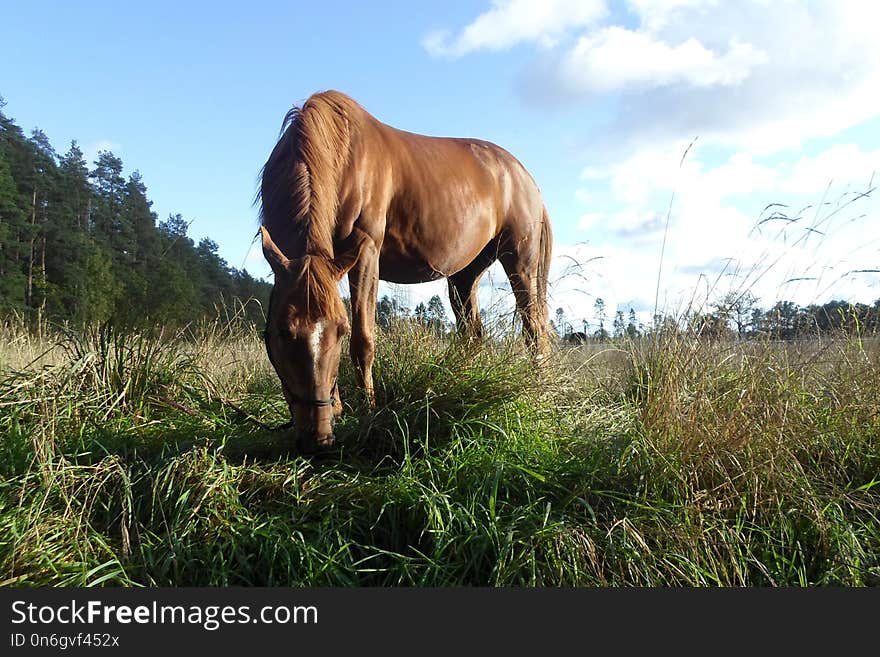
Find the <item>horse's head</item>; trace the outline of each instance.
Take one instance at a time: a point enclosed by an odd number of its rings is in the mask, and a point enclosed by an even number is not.
[[[263,252],[276,277],[266,323],[265,342],[269,358],[280,380],[297,432],[297,443],[301,451],[313,451],[319,446],[328,446],[334,443],[332,428],[335,418],[342,410],[338,389],[337,377],[343,339],[349,329],[347,314],[337,289],[338,282],[357,261],[365,236],[361,233],[346,241],[336,257],[318,254],[289,259],[280,250],[265,227],[261,227]]]

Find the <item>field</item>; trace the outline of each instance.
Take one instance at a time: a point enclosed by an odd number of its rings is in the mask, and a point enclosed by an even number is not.
[[[764,586],[873,585],[880,583],[880,347],[875,338],[843,337],[794,343],[709,341],[675,333],[556,350],[544,367],[536,368],[515,342],[495,342],[478,347],[447,341],[407,324],[380,335],[376,367],[378,405],[372,412],[354,388],[352,367],[345,357],[340,374],[346,413],[337,425],[340,449],[311,459],[299,458],[280,438],[245,416],[276,424],[288,419],[278,384],[257,333],[220,322],[181,334],[150,335],[96,329],[75,334],[49,330],[38,338],[11,322],[1,327],[0,348],[0,584],[17,586],[286,585]]]

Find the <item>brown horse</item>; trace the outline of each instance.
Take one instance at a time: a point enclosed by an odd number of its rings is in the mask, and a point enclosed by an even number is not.
[[[348,273],[352,310],[350,352],[361,384],[372,404],[375,313],[378,279],[399,283],[419,283],[447,277],[451,305],[460,331],[482,335],[477,300],[478,278],[496,260],[500,260],[510,281],[527,340],[536,354],[544,354],[548,345],[546,290],[552,241],[550,223],[536,183],[517,159],[495,144],[474,139],[438,138],[405,132],[379,122],[351,98],[333,90],[312,95],[301,108],[293,108],[285,118],[280,137],[262,171],[260,192],[262,249],[275,275],[265,334],[267,353],[282,383],[283,392],[299,430],[298,448],[307,452],[333,443],[332,422],[342,409],[338,391],[337,377],[342,341],[350,326],[337,284]]]

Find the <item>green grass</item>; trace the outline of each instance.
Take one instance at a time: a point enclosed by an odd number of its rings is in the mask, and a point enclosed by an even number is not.
[[[683,336],[560,350],[540,369],[513,343],[461,346],[405,326],[380,336],[376,366],[377,408],[369,411],[345,358],[340,376],[346,413],[337,425],[340,449],[308,460],[287,451],[277,436],[242,418],[226,401],[271,424],[288,419],[277,382],[256,335],[216,329],[193,335],[141,335],[102,331],[44,337],[40,344],[5,326],[0,364],[0,583],[19,586],[348,585],[855,586],[880,584],[880,347],[853,337],[828,340],[797,348],[767,343],[708,343]]]

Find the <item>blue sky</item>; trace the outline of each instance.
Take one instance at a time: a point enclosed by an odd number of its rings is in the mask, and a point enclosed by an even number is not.
[[[792,216],[803,206],[838,202],[847,191],[865,191],[880,165],[880,48],[872,31],[880,16],[867,3],[819,1],[810,3],[714,2],[707,0],[543,0],[498,0],[491,2],[48,3],[23,1],[6,6],[0,32],[5,65],[0,80],[6,111],[26,130],[42,128],[60,153],[75,138],[89,156],[106,147],[142,173],[159,219],[178,212],[191,221],[192,237],[212,236],[229,264],[266,274],[258,249],[248,250],[257,222],[251,203],[259,170],[273,145],[284,113],[316,91],[333,87],[350,94],[381,120],[401,128],[436,135],[473,136],[495,141],[515,154],[537,179],[554,222],[557,259],[550,303],[575,320],[592,318],[592,302],[600,295],[611,309],[634,307],[645,317],[653,306],[659,271],[662,306],[672,309],[710,301],[730,289],[748,287],[765,300],[782,297],[806,303],[840,297],[869,302],[880,297],[880,279],[874,274],[846,274],[853,269],[880,269],[876,194],[826,218],[833,206],[807,211],[781,235],[773,222],[753,231],[767,203],[786,203]],[[504,278],[494,271],[484,287],[484,304],[506,304],[504,292],[493,289]],[[436,284],[397,292],[413,303],[446,287]],[[804,242],[803,226],[817,225],[826,235]],[[673,190],[663,267],[658,265]],[[681,165],[681,156],[695,137],[696,142]]]

